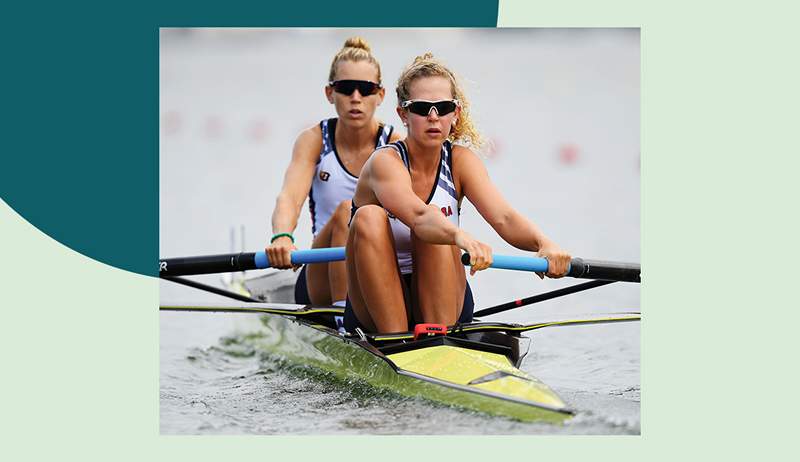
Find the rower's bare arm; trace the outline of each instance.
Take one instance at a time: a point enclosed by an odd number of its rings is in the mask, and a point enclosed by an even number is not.
[[[471,274],[489,267],[492,262],[491,247],[475,239],[470,235],[453,224],[443,215],[439,207],[425,203],[414,193],[410,177],[402,161],[392,152],[387,150],[374,154],[368,163],[369,181],[374,194],[383,207],[408,226],[417,238],[432,244],[454,245],[471,254]]]
[[[293,232],[296,227],[301,208],[310,190],[316,165],[322,146],[322,138],[319,126],[314,126],[301,132],[294,144],[291,162],[286,170],[281,191],[277,197],[272,217],[272,225],[273,233]]]
[[[404,164],[391,148],[385,148],[375,153],[368,162],[370,186],[376,197],[382,206],[406,225],[423,241],[436,244],[454,244],[458,228],[447,220],[436,206],[426,204],[414,193],[410,176]]]
[[[462,146],[456,146],[453,159],[455,171],[459,172],[461,186],[463,195],[473,204],[481,215],[504,240],[515,247],[523,250],[538,251],[547,238],[538,226],[514,209],[491,180],[483,163],[479,157],[469,149]]]
[[[568,271],[570,260],[570,255],[564,251],[553,241],[548,238],[537,225],[514,209],[491,180],[483,163],[471,150],[458,146],[458,154],[454,154],[453,160],[455,170],[460,173],[460,181],[463,194],[473,203],[478,211],[505,241],[517,248],[524,250],[535,251],[550,262],[547,275],[551,277],[561,277]]]
[[[295,143],[291,161],[285,173],[282,189],[277,198],[272,216],[272,229],[273,235],[284,233],[293,233],[297,225],[299,214],[311,187],[316,164],[322,145],[321,129],[317,126],[304,130],[298,137]],[[287,234],[269,241],[265,249],[272,267],[281,269],[300,268],[291,264],[291,252],[296,249],[294,242]]]

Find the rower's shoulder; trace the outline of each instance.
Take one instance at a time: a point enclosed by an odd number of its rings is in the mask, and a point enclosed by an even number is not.
[[[397,148],[391,144],[387,144],[376,148],[370,156],[368,161],[373,163],[377,162],[381,163],[385,162],[389,159],[393,159],[400,160]]]
[[[473,150],[466,146],[458,144],[453,144],[451,150],[452,160],[454,165],[458,164],[467,163],[472,163],[477,162],[483,164],[480,158]]]
[[[322,143],[322,130],[320,124],[315,124],[304,129],[298,134],[297,139],[298,142],[317,142]]]
[[[362,177],[366,171],[367,174],[374,171],[380,171],[384,169],[397,169],[397,164],[404,165],[395,146],[388,144],[379,147],[374,150],[365,164],[362,174]]]
[[[393,143],[401,140],[406,136],[402,132],[394,128],[389,138],[389,143]]]
[[[307,157],[316,159],[320,154],[323,144],[321,125],[317,124],[304,129],[299,134],[295,140],[294,149],[295,156]]]

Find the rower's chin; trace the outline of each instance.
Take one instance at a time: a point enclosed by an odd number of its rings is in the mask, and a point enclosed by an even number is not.
[[[422,140],[422,144],[427,147],[432,147],[441,145],[445,140],[444,136],[440,133],[433,134],[431,133],[426,133]]]
[[[340,115],[339,120],[343,123],[349,127],[356,128],[361,128],[367,125],[370,119],[363,113],[356,116],[353,116],[349,114],[346,114],[343,116]]]

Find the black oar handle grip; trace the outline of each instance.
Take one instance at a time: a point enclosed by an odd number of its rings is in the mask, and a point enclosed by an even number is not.
[[[578,278],[605,280],[640,283],[640,265],[633,263],[614,262],[591,260],[586,260],[575,256],[571,261],[570,269],[567,276]]]
[[[174,276],[180,276],[229,272],[249,270],[256,269],[255,258],[255,253],[240,253],[185,257],[168,258],[159,260],[159,277]]]

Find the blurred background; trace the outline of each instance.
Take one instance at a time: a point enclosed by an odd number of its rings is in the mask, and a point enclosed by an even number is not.
[[[270,216],[298,132],[336,114],[323,95],[331,60],[349,36],[364,36],[381,64],[386,96],[377,117],[402,129],[396,114],[395,82],[400,70],[416,56],[429,51],[454,70],[464,84],[478,127],[491,143],[481,154],[492,178],[513,205],[573,255],[589,258],[629,261],[640,261],[640,29],[162,29],[160,33],[160,257],[231,252],[231,229],[243,237],[247,251],[262,250],[271,234]],[[624,415],[626,432],[638,432],[639,368],[639,325],[626,324],[541,331],[526,368],[575,402],[577,390],[593,392],[604,399],[587,399],[585,406],[598,414]],[[190,431],[175,414],[164,414],[172,405],[164,395],[166,385],[180,391],[181,363],[187,346],[213,342],[233,326],[224,318],[161,313],[162,365],[162,432]],[[524,312],[507,312],[491,318],[497,321],[530,322],[542,317],[639,309],[639,286],[620,283],[549,302]],[[529,274],[487,270],[470,279],[476,298],[476,309],[571,284],[563,280],[540,281]],[[462,227],[503,254],[520,254],[499,238],[466,201],[462,210]],[[162,282],[162,300],[209,299],[210,295]],[[306,205],[295,234],[299,249],[311,246],[311,227]],[[594,423],[578,430],[603,433],[620,427]],[[204,276],[196,279],[219,286],[219,276]],[[612,405],[602,404],[607,396],[622,397]]]

